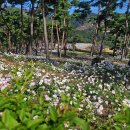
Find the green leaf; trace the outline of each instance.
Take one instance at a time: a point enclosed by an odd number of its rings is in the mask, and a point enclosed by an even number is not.
[[[40,95],[39,100],[40,105],[44,104],[43,103],[43,97],[41,96]]]
[[[130,108],[127,108],[126,113],[127,123],[130,124]]]
[[[121,113],[117,113],[119,114],[115,114],[117,115],[114,117],[116,121],[120,122],[124,120],[124,118],[122,114]]]
[[[130,130],[130,123],[127,127],[126,125],[126,130]]]
[[[2,105],[4,105],[10,101],[6,98],[2,97],[0,97],[1,101],[0,99],[0,108],[4,106]]]
[[[19,117],[22,122],[24,122],[26,116],[26,112],[25,109],[22,109],[19,113]]]
[[[4,128],[4,124],[1,122],[0,123],[0,130],[2,130]]]
[[[81,130],[89,130],[90,128],[89,127],[89,123],[84,120],[77,117],[76,116],[73,120],[73,121],[76,125],[81,126],[79,127],[83,129]]]
[[[35,128],[39,126],[43,121],[43,119],[34,119],[36,120],[32,120],[28,121],[27,126],[29,128]]]
[[[12,118],[11,112],[9,110],[5,110],[2,115],[2,121],[7,128],[12,129],[13,129],[19,126],[19,124],[14,118],[13,116]]]
[[[121,127],[117,126],[114,126],[115,130],[122,130]]]
[[[57,130],[64,130],[64,125],[63,124],[59,124],[56,128],[52,128],[52,129]]]
[[[50,107],[50,116],[52,121],[56,122],[57,120],[57,116],[58,118],[57,112],[55,107]]]
[[[45,124],[41,125],[40,125],[37,130],[49,130],[49,127]]]
[[[70,121],[77,116],[76,115],[74,112],[68,112],[64,114],[63,120],[67,120]]]

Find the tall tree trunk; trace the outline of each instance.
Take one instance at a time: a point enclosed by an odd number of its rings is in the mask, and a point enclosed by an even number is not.
[[[65,34],[64,47],[64,54],[66,57],[67,49],[67,31]]]
[[[67,43],[68,31],[68,22],[66,20],[66,30],[64,43],[64,54],[66,57],[67,49]]]
[[[40,30],[39,27],[40,29],[40,19],[39,17],[38,24],[38,25],[36,29],[36,34],[35,47],[36,47],[35,50],[37,56],[38,54],[39,42],[39,40],[40,32],[39,34]]]
[[[46,21],[45,8],[45,0],[41,0],[42,4],[42,13],[43,17],[44,31],[44,35],[45,47],[46,59],[49,59],[49,50],[48,37],[47,28]]]
[[[104,40],[106,36],[107,27],[106,26],[106,18],[104,23],[105,25],[105,29],[103,35],[103,37],[101,43],[99,52],[99,56],[103,55],[102,54],[103,48]]]
[[[59,30],[57,23],[56,21],[56,28],[57,40],[57,52],[59,58],[60,56],[60,43]]]
[[[118,34],[120,32],[117,32],[116,35],[114,45],[113,54],[113,58],[115,56],[117,44]]]
[[[66,16],[64,14],[63,24],[64,28],[62,36],[62,47],[64,50],[64,55],[66,55],[66,39],[65,41],[67,33],[66,30]]]
[[[54,22],[53,17],[51,17],[51,21],[52,25],[51,30],[51,55],[52,53],[52,52],[54,45],[53,46],[54,42],[53,44],[54,40],[54,32],[53,34],[54,28]]]
[[[98,0],[98,14],[96,24],[95,37],[94,35],[93,40],[91,50],[91,56],[93,56],[95,47],[97,40],[99,30],[100,22],[99,15],[100,17],[100,0]]]
[[[97,41],[98,34],[99,30],[99,22],[97,22],[96,25],[96,31],[95,35],[93,39],[91,50],[91,56],[95,55],[94,54],[95,48]]]
[[[31,56],[32,52],[33,41],[34,27],[34,0],[31,0],[32,9],[31,10],[31,16],[30,29],[30,37],[29,50],[28,54],[30,54]]]
[[[129,0],[126,13],[125,26],[125,31],[124,44],[124,48],[122,49],[122,53],[121,60],[124,56],[126,58],[127,57],[128,45],[128,39],[129,27],[129,23],[128,19],[130,6],[130,0]]]
[[[20,55],[21,54],[23,43],[23,4],[21,0],[21,30],[20,39],[19,50]]]
[[[11,48],[11,34],[9,30],[8,32],[8,52],[10,52]]]
[[[26,55],[29,54],[29,47],[30,41],[28,41],[26,38],[25,44],[26,43],[25,47],[26,45],[26,49],[25,53]],[[28,15],[28,30],[30,27],[30,17]],[[30,33],[28,36],[28,39],[30,39]],[[30,31],[29,29],[28,32]],[[31,7],[30,6],[30,8],[31,8]],[[29,10],[30,10],[30,9],[29,8]]]

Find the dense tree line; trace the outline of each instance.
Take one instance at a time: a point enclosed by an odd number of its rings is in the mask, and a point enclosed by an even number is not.
[[[76,21],[85,22],[87,17],[91,12],[91,6],[98,7],[98,14],[87,19],[87,22],[90,22],[94,25],[90,32],[93,34],[89,36],[89,40],[91,40],[92,45],[91,52],[91,56],[93,56],[95,51],[95,46],[99,43],[100,47],[98,55],[102,55],[103,47],[107,38],[108,42],[110,40],[113,47],[113,56],[115,56],[116,50],[119,49],[121,50],[121,58],[127,57],[130,38],[130,23],[129,25],[130,17],[129,15],[130,11],[130,0],[88,0],[84,1],[76,0],[1,0],[0,3],[0,47],[3,52],[7,51],[8,52],[12,51],[19,54],[28,54],[30,55],[35,53],[37,55],[39,50],[44,50],[47,59],[49,58],[49,54],[51,53],[53,49],[57,49],[57,55],[61,58],[61,51],[64,50],[64,55],[66,55],[67,48],[66,46],[69,41],[74,42],[85,41],[80,38],[81,34],[85,35],[85,31],[78,31],[73,28]],[[122,8],[125,7],[127,11],[123,14],[119,14],[115,12],[117,8]],[[73,9],[73,12],[69,12]]]

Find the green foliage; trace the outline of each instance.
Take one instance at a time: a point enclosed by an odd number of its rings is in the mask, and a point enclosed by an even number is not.
[[[125,130],[129,130],[130,128],[130,108],[125,106],[123,110],[120,112],[116,114],[114,118],[116,122],[115,123],[114,127],[116,130],[120,130],[124,129]]]
[[[63,111],[58,107],[53,106],[49,103],[45,101],[44,97],[43,92],[39,93],[35,90],[35,94],[30,92],[29,91],[29,90],[33,91],[33,86],[31,89],[29,85],[33,77],[33,67],[34,67],[32,63],[29,64],[29,65],[22,67],[22,72],[17,66],[12,72],[13,78],[10,84],[11,86],[8,87],[1,91],[0,92],[0,114],[1,112],[0,121],[0,128],[2,129],[17,130],[29,129],[34,130],[34,129],[41,130],[52,130],[50,129],[59,130],[64,130],[65,128],[65,122],[69,122],[70,126],[69,127],[73,128],[77,127],[83,130],[89,130],[89,126],[88,122],[78,117],[78,116],[70,106],[69,105],[65,111]],[[65,97],[63,101],[67,100],[66,99]]]

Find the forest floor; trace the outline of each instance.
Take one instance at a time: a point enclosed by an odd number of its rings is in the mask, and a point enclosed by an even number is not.
[[[67,51],[67,55],[65,57],[62,51],[61,57],[57,57],[57,54],[55,53],[50,54],[51,59],[50,57],[49,61],[56,65],[61,63],[69,62],[76,63],[84,63],[88,65],[91,65],[92,60],[97,56],[95,55],[92,57],[91,57],[89,52],[73,51]],[[9,64],[15,64],[13,63],[14,62],[10,63],[13,60],[11,59],[16,59],[18,58],[22,60],[27,60],[42,61],[46,61],[45,54],[39,55],[40,56],[30,55],[21,55],[10,53],[12,54],[1,54],[0,56],[4,58],[2,58],[0,59],[8,63],[9,62]],[[104,61],[110,62],[114,64],[123,65],[127,65],[129,60],[129,58],[124,58],[121,60],[120,56],[117,56],[113,57],[112,54],[106,53],[102,53],[104,54],[100,57],[104,58]]]

